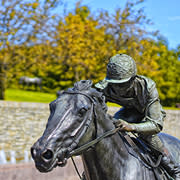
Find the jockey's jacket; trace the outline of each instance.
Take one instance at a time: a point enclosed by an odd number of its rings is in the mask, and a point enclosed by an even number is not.
[[[164,110],[163,110],[159,100],[159,97],[155,82],[151,79],[144,76],[138,75],[136,75],[136,76],[133,83],[130,88],[125,89],[125,95],[121,96],[122,92],[117,88],[111,88],[114,86],[110,86],[110,83],[104,82],[102,81],[96,84],[95,87],[98,87],[99,90],[102,91],[106,98],[106,101],[112,102],[120,105],[128,109],[136,109],[139,113],[144,115],[144,118],[139,120],[139,124],[142,120],[144,122],[148,120],[152,121],[159,126],[161,130],[163,127],[163,121],[166,114]]]

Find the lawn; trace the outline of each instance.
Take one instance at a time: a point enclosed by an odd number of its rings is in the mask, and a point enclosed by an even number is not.
[[[51,93],[47,93],[41,92],[31,91],[16,89],[7,89],[5,93],[5,100],[11,101],[26,102],[36,102],[45,103],[49,103],[55,99],[56,99],[56,94]],[[107,105],[110,106],[119,107],[121,106],[113,103],[109,103],[108,101]],[[172,107],[163,107],[164,109],[179,110],[178,108]]]
[[[33,102],[48,103],[54,100],[55,98],[56,100],[56,95],[55,93],[53,94],[41,92],[31,91],[22,90],[18,89],[7,89],[5,92],[5,100],[11,101],[26,102]]]
[[[41,92],[31,91],[16,89],[7,89],[5,93],[5,100],[9,101],[26,102],[33,102],[48,103],[54,100],[55,98],[56,100],[56,94],[48,93]],[[107,105],[110,106],[121,107],[118,104],[110,103],[108,101]]]

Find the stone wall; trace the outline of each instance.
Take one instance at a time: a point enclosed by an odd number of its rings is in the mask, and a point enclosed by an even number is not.
[[[24,157],[24,151],[28,151],[29,153],[30,148],[35,141],[40,137],[44,129],[49,115],[48,104],[36,103],[24,103],[16,102],[0,101],[0,151],[2,148],[5,152],[7,157],[10,157],[10,153],[13,149],[16,153],[16,158],[21,161]]]
[[[32,145],[42,134],[45,128],[46,123],[49,115],[49,109],[48,104],[36,103],[27,103],[0,101],[0,150],[4,150],[7,156],[10,157],[10,153],[12,150],[16,152],[16,158],[19,162],[23,159],[24,155],[24,151],[28,151]],[[180,111],[167,110],[167,116],[165,124],[163,131],[175,136],[180,139]],[[110,115],[119,109],[110,107],[109,111]],[[30,154],[29,157],[30,159]]]

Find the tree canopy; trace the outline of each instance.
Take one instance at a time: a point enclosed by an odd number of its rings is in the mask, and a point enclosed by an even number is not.
[[[18,81],[21,76],[28,76],[32,77],[37,76],[43,79],[43,91],[55,92],[60,89],[64,89],[73,85],[73,83],[81,79],[91,79],[95,83],[104,78],[106,73],[106,65],[109,58],[117,53],[125,53],[133,57],[137,64],[139,74],[147,76],[153,79],[157,84],[161,101],[165,105],[172,106],[180,101],[180,94],[179,92],[180,82],[179,78],[180,74],[180,46],[175,49],[169,49],[166,39],[161,36],[159,32],[149,32],[147,27],[151,25],[151,21],[146,16],[143,8],[139,8],[139,4],[143,3],[143,0],[128,1],[124,8],[118,7],[112,15],[103,10],[94,15],[88,7],[77,1],[76,7],[71,11],[65,13],[64,15],[55,13],[54,9],[62,5],[61,1],[55,0],[33,0],[29,1],[21,0],[11,0],[7,1],[3,0],[0,3],[0,36],[1,40],[0,57],[0,98],[3,99],[6,87],[18,87]]]

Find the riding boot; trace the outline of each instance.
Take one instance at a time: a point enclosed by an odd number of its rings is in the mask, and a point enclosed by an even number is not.
[[[180,180],[180,165],[175,162],[170,154],[166,148],[163,148],[163,153],[162,162],[161,162],[163,166],[169,175],[175,179],[173,180]]]

